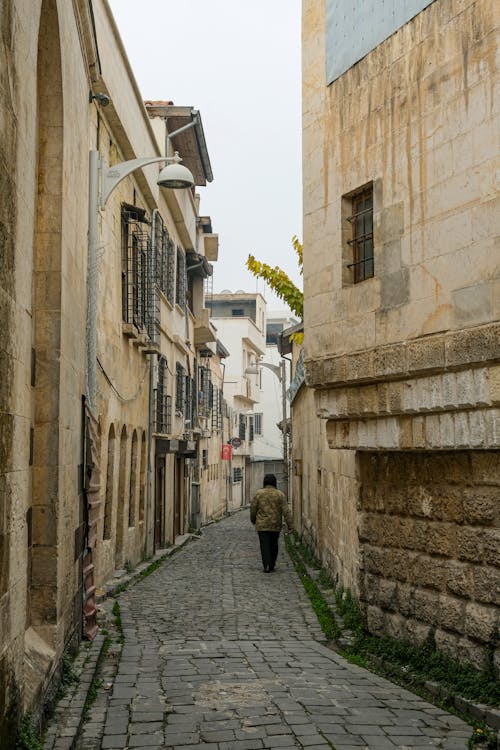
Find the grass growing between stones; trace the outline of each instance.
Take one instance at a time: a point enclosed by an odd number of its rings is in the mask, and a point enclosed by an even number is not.
[[[318,584],[312,578],[308,568],[322,568],[311,551],[298,537],[286,536],[286,545],[327,639],[335,643],[337,650],[350,661],[378,672],[397,682],[429,692],[426,683],[438,683],[437,697],[449,703],[456,695],[476,703],[497,707],[500,703],[500,679],[493,660],[495,643],[491,644],[483,670],[479,671],[468,665],[457,662],[437,650],[432,627],[425,643],[417,645],[387,637],[383,638],[371,635],[366,631],[362,614],[359,604],[350,591],[341,589],[323,568],[317,576]],[[476,742],[488,741],[487,732],[479,727]]]
[[[113,605],[112,611],[115,621],[115,625],[118,632],[118,636],[117,640],[122,644],[124,643],[125,639],[122,622],[121,615],[121,610],[118,601],[115,601]]]
[[[37,730],[31,717],[29,714],[25,714],[20,723],[16,739],[15,750],[42,750],[42,744],[38,734]]]

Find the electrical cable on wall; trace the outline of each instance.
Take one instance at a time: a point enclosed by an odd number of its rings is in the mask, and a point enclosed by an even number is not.
[[[147,374],[149,370],[149,366],[147,363],[144,369],[144,373],[139,383],[139,386],[133,396],[127,397],[122,396],[118,390],[113,383],[111,379],[105,370],[102,364],[97,357],[97,362],[106,380],[111,388],[115,393],[119,399],[122,403],[130,402],[136,399],[140,393],[144,384],[145,379]]]

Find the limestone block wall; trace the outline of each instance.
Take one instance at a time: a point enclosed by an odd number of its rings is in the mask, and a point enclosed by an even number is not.
[[[470,662],[479,668],[483,667],[486,647],[495,647],[496,665],[500,667],[500,644],[497,637],[500,620],[500,532],[499,528],[500,452],[456,451],[430,455],[422,453],[359,453],[360,486],[359,519],[361,600],[365,603],[368,628],[372,633],[423,642],[431,626],[436,628],[436,642],[439,649],[453,658]]]
[[[81,554],[83,513],[78,470],[81,459],[81,397],[85,387],[86,238],[88,209],[80,197],[87,194],[89,72],[81,49],[82,20],[75,5],[52,0],[29,2],[18,0],[1,5],[2,65],[0,75],[0,175],[4,196],[0,216],[2,259],[0,270],[0,307],[3,323],[0,333],[0,558],[0,738],[7,748],[13,746],[12,733],[23,710],[39,711],[46,696],[63,650],[80,634],[82,609]],[[63,131],[69,117],[73,127]]]
[[[327,87],[325,75],[325,3],[305,0],[303,20],[304,308],[307,381],[316,386],[315,368],[320,363],[333,370],[337,356],[442,332],[480,325],[500,318],[498,250],[500,205],[498,160],[500,123],[499,22],[496,0],[436,0]],[[345,218],[342,206],[343,197],[369,183],[373,184],[374,277],[353,284]]]
[[[291,461],[292,506],[294,527],[304,538],[341,586],[351,589],[355,595],[359,592],[359,548],[357,528],[357,507],[358,485],[355,451],[330,449],[327,442],[325,422],[317,418],[314,405],[314,391],[303,386],[292,403],[292,438]]]

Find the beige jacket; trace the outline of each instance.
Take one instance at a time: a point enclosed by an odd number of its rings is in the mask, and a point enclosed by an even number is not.
[[[250,510],[250,517],[251,521],[255,526],[257,531],[280,531],[282,527],[282,518],[290,528],[292,524],[292,517],[283,492],[272,486],[268,485],[256,492],[252,500]]]

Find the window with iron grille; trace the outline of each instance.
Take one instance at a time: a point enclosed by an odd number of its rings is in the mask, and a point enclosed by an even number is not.
[[[254,416],[254,431],[256,435],[262,435],[263,421],[263,413],[255,413]]]
[[[246,416],[240,413],[239,418],[239,437],[243,442],[246,438]]]
[[[183,307],[184,307],[186,300],[187,277],[186,270],[186,259],[183,250],[179,247],[177,247],[177,263],[176,286],[176,303]]]
[[[177,415],[184,415],[186,396],[186,378],[184,369],[180,363],[176,363],[176,383],[175,406]]]
[[[217,386],[212,386],[212,390],[211,409],[211,426],[213,431],[216,431],[218,428],[218,424],[219,416],[218,418],[219,408],[219,391]]]
[[[202,452],[202,468],[205,469],[208,467],[208,451],[207,449],[203,449]]]
[[[186,402],[185,413],[186,425],[188,429],[193,429],[195,417],[197,413],[196,398],[196,388],[194,379],[187,375],[186,376],[185,380],[186,394]]]
[[[121,217],[122,252],[122,317],[125,322],[132,323],[139,329],[150,323],[151,290],[148,289],[148,264],[150,260],[150,254],[151,240],[149,230],[145,217],[145,210],[126,204],[122,206]]]
[[[166,244],[166,255],[167,275],[166,296],[171,305],[173,306],[175,302],[175,281],[176,259],[176,250],[175,245],[171,238],[169,237]]]
[[[156,425],[155,432],[162,434],[170,434],[172,431],[172,398],[167,394],[168,378],[168,364],[166,358],[161,357],[158,364],[158,377],[156,393]]]
[[[173,305],[173,294],[175,275],[175,262],[174,245],[170,238],[168,231],[163,222],[161,216],[157,215],[155,222],[155,281],[158,287]]]
[[[233,470],[233,483],[237,483],[242,481],[242,469],[237,467],[236,466]]]
[[[351,203],[351,215],[346,217],[351,227],[351,238],[347,241],[352,250],[352,262],[348,263],[348,268],[352,269],[352,277],[355,284],[374,276],[374,254],[373,231],[373,184],[359,192],[352,195],[349,199]]]
[[[249,417],[249,442],[253,442],[254,438],[254,421],[253,417]]]
[[[201,416],[209,416],[211,405],[210,397],[211,379],[211,372],[208,368],[201,366],[199,369],[199,393],[198,398],[199,412]]]

